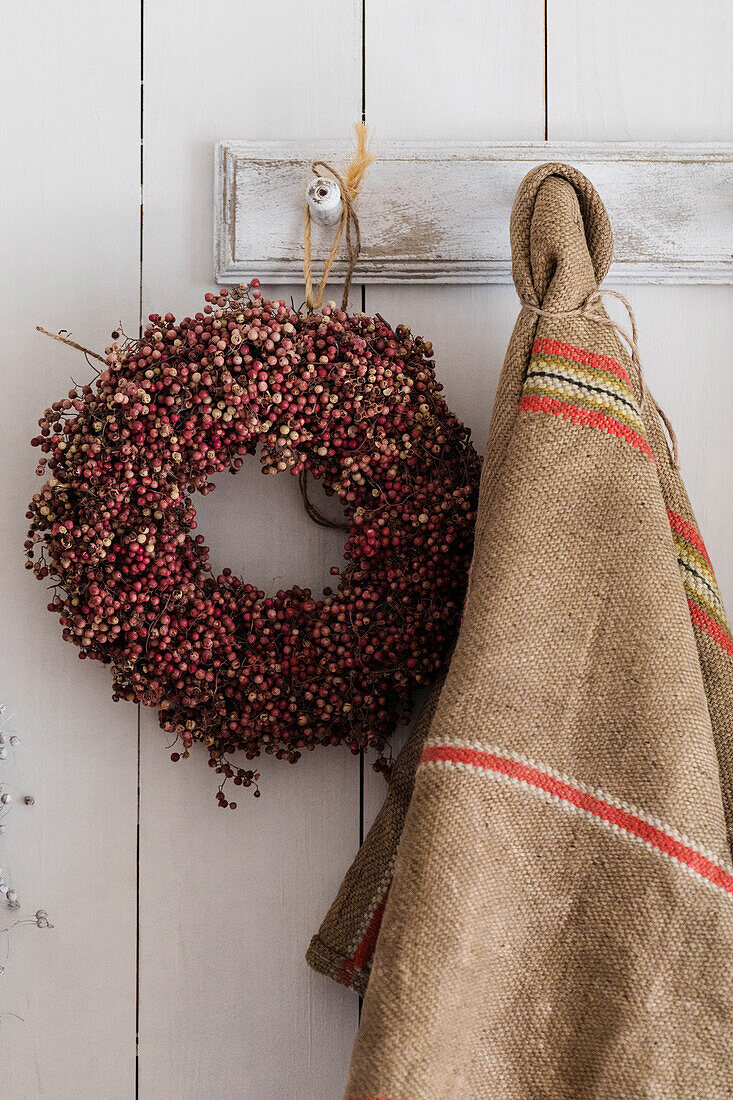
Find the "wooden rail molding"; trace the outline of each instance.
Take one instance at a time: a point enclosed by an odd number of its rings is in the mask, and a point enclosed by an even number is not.
[[[607,207],[615,233],[616,247],[609,283],[733,283],[733,144],[579,143],[376,142],[377,161],[370,167],[362,187],[358,206],[363,245],[355,282],[365,283],[510,283],[509,214],[518,183],[533,164],[557,160],[574,164],[592,180]],[[221,141],[215,148],[215,273],[219,283],[234,283],[255,276],[268,283],[297,283],[302,279],[304,189],[313,213],[313,256],[316,263],[326,257],[340,211],[334,181],[312,179],[310,165],[315,158],[344,165],[350,152],[349,143]],[[343,256],[332,269],[335,281],[344,276],[346,267]]]

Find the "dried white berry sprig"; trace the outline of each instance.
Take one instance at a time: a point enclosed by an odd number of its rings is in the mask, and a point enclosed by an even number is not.
[[[15,747],[19,744],[20,739],[15,735],[7,734],[6,727],[11,716],[5,717],[6,706],[3,702],[0,706],[0,760],[6,759],[8,755],[8,745]],[[9,933],[11,929],[21,924],[35,924],[40,928],[48,928],[53,927],[48,920],[48,915],[45,910],[39,909],[34,919],[16,920],[6,927],[0,929],[0,934]],[[16,910],[20,908],[20,901],[16,890],[6,882],[2,868],[0,868],[0,896],[4,896],[10,909]],[[13,802],[13,795],[0,786],[0,809],[5,809],[9,812]],[[4,833],[6,829],[5,819],[8,815],[6,811],[0,819],[0,834]],[[25,805],[34,805],[35,799],[30,795],[25,795],[24,799]]]
[[[10,924],[0,930],[0,935],[4,933],[8,933],[14,928],[23,925],[33,924],[40,928],[53,928],[54,926],[49,922],[47,914],[45,910],[38,910],[34,918],[28,918],[15,920]]]

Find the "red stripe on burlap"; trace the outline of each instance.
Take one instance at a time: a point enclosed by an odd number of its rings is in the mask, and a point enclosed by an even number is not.
[[[554,340],[544,338],[536,339],[533,345],[533,354],[539,354],[543,352],[561,357],[583,366],[602,370],[612,373],[630,385],[630,379],[624,368],[614,360],[600,354],[596,353]]]
[[[682,517],[667,508],[668,520],[673,531],[679,534],[692,546],[701,553],[712,569],[712,564],[702,538],[696,528]]]
[[[729,656],[733,657],[733,639],[727,629],[717,619],[712,616],[693,598],[688,597],[688,603],[693,624],[716,641]],[[667,514],[671,529],[675,533],[681,535],[685,542],[699,552],[703,557],[712,571],[713,567],[708,553],[701,536],[695,527],[681,516],[667,508]],[[685,566],[684,558],[680,555],[680,565]],[[720,600],[720,595],[715,584],[715,592]],[[685,572],[683,567],[683,579],[686,588]]]
[[[437,746],[424,749],[420,763],[445,762],[472,765],[512,778],[553,796],[641,840],[674,859],[700,876],[733,896],[733,876],[699,851],[677,839],[661,828],[650,823],[632,812],[614,805],[595,795],[591,795],[567,782],[527,764],[494,753],[454,746]]]
[[[627,425],[605,414],[554,398],[527,395],[520,399],[519,410],[547,413],[567,419],[574,423],[593,427],[624,440],[654,460],[652,452],[646,439],[639,433]]]
[[[376,907],[370,920],[366,933],[357,948],[352,958],[344,960],[340,967],[337,979],[339,983],[349,986],[354,971],[367,965],[373,954],[380,928],[389,891],[389,888]]]
[[[733,657],[733,640],[718,622],[709,615],[692,599],[687,599],[693,624],[697,626],[716,641],[727,654]]]

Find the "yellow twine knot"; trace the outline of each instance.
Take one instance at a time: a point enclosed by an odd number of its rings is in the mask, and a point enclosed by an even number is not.
[[[326,286],[342,237],[345,233],[348,258],[348,265],[342,298],[342,308],[346,309],[353,275],[361,247],[359,223],[354,207],[358,197],[359,189],[367,168],[377,157],[367,149],[368,130],[364,122],[357,122],[354,127],[357,141],[356,148],[343,176],[326,162],[316,161],[311,164],[312,171],[319,176],[321,170],[327,171],[339,185],[342,204],[341,216],[328,257],[325,262],[323,272],[315,294],[313,293],[311,247],[311,214],[307,203],[305,210],[304,243],[304,258],[305,300],[307,308],[312,311],[322,305]]]

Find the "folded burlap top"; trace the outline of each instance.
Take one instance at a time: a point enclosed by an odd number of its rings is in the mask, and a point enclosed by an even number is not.
[[[589,181],[568,165],[550,164],[529,172],[517,194],[511,224],[514,281],[522,303],[499,383],[482,477],[474,556],[463,623],[445,683],[434,690],[397,764],[386,801],[307,955],[311,966],[366,995],[346,1096],[400,1100],[573,1098],[615,1100],[712,1100],[733,1095],[733,643],[711,565],[658,414],[638,368],[611,327],[585,315],[612,257],[612,236],[605,210]]]

